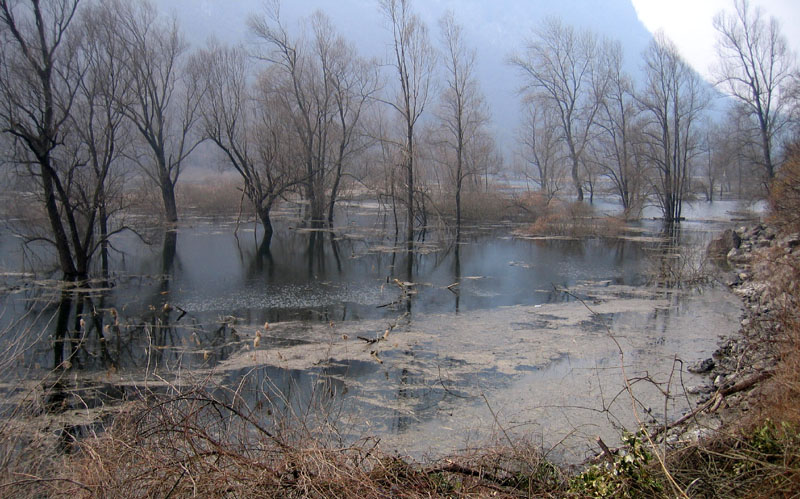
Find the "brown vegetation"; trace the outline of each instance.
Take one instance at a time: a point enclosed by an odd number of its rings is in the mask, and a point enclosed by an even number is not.
[[[529,214],[533,221],[527,228],[521,232],[525,235],[547,237],[551,236],[572,237],[610,237],[617,236],[624,230],[625,222],[622,218],[607,216],[597,216],[592,206],[582,202],[566,202],[555,198],[548,200],[545,196],[538,193],[530,193],[523,197],[519,202],[520,207]]]
[[[771,222],[779,227],[785,232],[796,232],[800,230],[800,142],[790,146],[787,158],[772,185],[770,198],[771,212]]]
[[[252,205],[242,199],[242,182],[237,180],[223,177],[212,181],[203,181],[194,183],[184,182],[178,186],[177,193],[179,204],[187,213],[199,214],[210,216],[231,216],[240,213],[244,216],[254,216]]]

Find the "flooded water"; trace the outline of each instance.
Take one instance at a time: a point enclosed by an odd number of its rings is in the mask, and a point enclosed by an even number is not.
[[[43,409],[76,426],[79,413],[105,408],[142,388],[204,380],[217,387],[237,387],[251,408],[265,407],[263,417],[299,415],[335,423],[346,441],[368,436],[379,438],[386,449],[419,457],[450,452],[499,430],[538,436],[546,447],[561,443],[555,452],[568,461],[581,458],[597,434],[613,442],[620,428],[684,411],[691,402],[682,389],[696,381],[685,370],[685,364],[711,355],[720,335],[734,332],[740,313],[737,299],[706,277],[702,251],[711,234],[723,229],[737,205],[720,203],[692,208],[700,214],[676,232],[664,234],[656,222],[638,223],[620,237],[579,239],[526,238],[511,224],[468,228],[459,245],[444,231],[432,229],[421,236],[411,257],[396,239],[393,225],[372,204],[347,206],[334,231],[302,230],[294,208],[279,214],[276,233],[269,246],[263,245],[258,227],[227,220],[192,218],[166,233],[123,234],[114,241],[109,279],[79,290],[63,289],[46,276],[47,254],[4,232],[0,237],[2,285],[0,328],[5,355],[0,363],[7,408],[32,390],[44,390]],[[636,402],[623,392],[625,377],[634,382]]]

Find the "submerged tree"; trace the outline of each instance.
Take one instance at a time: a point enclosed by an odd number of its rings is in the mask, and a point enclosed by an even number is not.
[[[125,155],[131,144],[130,128],[117,103],[128,98],[130,87],[123,77],[124,69],[124,53],[116,36],[117,20],[113,12],[107,5],[93,4],[83,11],[80,26],[84,34],[81,53],[85,62],[86,72],[81,80],[71,120],[80,143],[80,154],[85,157],[87,175],[82,175],[84,187],[77,197],[84,213],[87,251],[93,251],[94,227],[96,222],[101,254],[101,265],[103,276],[108,276],[109,269],[108,254],[109,237],[115,232],[109,225],[112,214],[121,209],[122,181],[126,172],[120,166],[125,160]]]
[[[243,193],[253,206],[265,230],[264,241],[268,244],[273,233],[271,211],[276,201],[289,189],[301,182],[304,177],[292,164],[286,152],[291,146],[286,128],[282,123],[287,119],[281,114],[270,89],[271,72],[264,72],[256,81],[248,71],[248,55],[242,47],[229,48],[213,44],[207,49],[198,53],[192,63],[192,73],[204,87],[200,108],[202,134],[220,150],[229,165],[239,174],[243,181]]]
[[[313,227],[333,222],[334,209],[340,190],[342,180],[352,156],[361,149],[363,136],[361,132],[362,116],[377,88],[377,78],[374,69],[358,56],[354,46],[337,34],[328,17],[318,11],[310,18],[311,36],[305,31],[298,37],[292,37],[281,21],[279,7],[277,2],[262,16],[253,16],[248,20],[252,32],[266,44],[266,50],[257,56],[270,65],[273,101],[290,122],[292,131],[297,137],[297,150],[288,152],[305,168],[304,193],[310,205],[309,217]]]
[[[438,115],[446,144],[451,154],[445,157],[455,190],[456,224],[456,237],[460,240],[462,216],[461,198],[464,181],[467,177],[476,175],[478,171],[469,164],[468,159],[475,156],[468,149],[480,146],[479,134],[486,133],[485,126],[488,120],[488,113],[475,74],[475,50],[467,47],[464,39],[462,27],[456,23],[453,13],[449,12],[439,21],[444,49],[445,88],[441,97]]]
[[[602,175],[609,179],[622,204],[625,215],[636,219],[643,205],[647,180],[645,163],[637,152],[636,142],[639,135],[640,122],[631,78],[622,70],[623,54],[620,42],[608,43],[605,63],[608,74],[608,84],[602,100],[597,122],[598,132],[597,139],[592,145],[591,162],[598,166]]]
[[[665,221],[671,223],[681,219],[683,201],[689,191],[692,171],[696,158],[701,152],[701,135],[698,128],[701,124],[702,113],[708,103],[708,97],[698,74],[683,60],[674,44],[659,32],[650,44],[644,55],[646,81],[638,97],[645,119],[643,141],[647,160],[653,165],[655,178],[653,187]]]
[[[178,216],[175,189],[186,159],[202,139],[193,131],[198,118],[197,110],[200,96],[200,88],[195,79],[187,77],[184,65],[186,58],[187,46],[180,32],[175,19],[167,20],[161,18],[153,5],[147,0],[124,1],[120,0],[107,0],[118,17],[116,34],[124,51],[126,71],[124,77],[132,87],[130,97],[120,101],[119,105],[138,131],[148,153],[138,158],[143,172],[160,188],[167,222],[177,222]]]
[[[410,0],[381,0],[381,7],[392,32],[392,47],[393,55],[391,65],[396,73],[399,86],[393,100],[384,101],[400,116],[403,130],[402,138],[399,142],[401,154],[400,162],[404,171],[407,218],[406,240],[409,246],[409,250],[413,249],[415,218],[415,164],[417,124],[424,112],[429,100],[436,60],[436,55],[430,43],[426,25],[411,10]]]
[[[715,70],[718,86],[738,100],[747,110],[758,133],[760,156],[755,162],[761,165],[767,182],[771,181],[775,176],[777,139],[789,118],[786,94],[796,69],[794,57],[781,33],[778,21],[774,18],[766,20],[760,8],[751,9],[748,0],[735,0],[735,13],[721,12],[714,18],[714,26],[718,33],[718,49],[719,63]]]
[[[74,159],[60,154],[69,133],[69,122],[83,70],[78,61],[79,40],[72,36],[71,27],[75,19],[79,0],[55,0],[51,2],[0,0],[0,31],[2,66],[0,78],[0,115],[2,130],[14,137],[12,153],[14,162],[28,167],[39,187],[50,228],[50,234],[46,239],[55,246],[62,272],[67,280],[86,276],[88,272],[88,260],[76,210],[70,198],[69,182],[71,173],[80,166]]]
[[[527,79],[524,89],[535,98],[531,102],[542,99],[548,100],[557,111],[559,130],[566,145],[571,168],[571,174],[578,201],[583,201],[584,197],[581,166],[585,160],[584,156],[590,141],[607,83],[607,73],[601,64],[603,58],[599,56],[604,48],[595,34],[589,31],[578,31],[556,19],[547,19],[536,33],[536,38],[529,43],[524,54],[511,58],[511,64],[519,68]]]

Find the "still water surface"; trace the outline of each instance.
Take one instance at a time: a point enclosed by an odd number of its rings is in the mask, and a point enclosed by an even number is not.
[[[181,223],[176,232],[148,232],[149,245],[133,234],[123,234],[113,244],[110,283],[94,282],[94,290],[63,291],[44,278],[45,256],[5,233],[0,237],[4,278],[0,324],[13,359],[3,362],[6,393],[20,391],[20,380],[41,380],[62,372],[64,412],[110,403],[159,376],[206,377],[219,387],[241,385],[251,408],[269,401],[271,412],[335,415],[346,438],[377,436],[392,450],[417,456],[451,451],[503,427],[538,436],[547,446],[571,437],[562,447],[567,460],[582,456],[587,436],[599,434],[612,441],[620,426],[636,425],[630,402],[617,395],[622,384],[619,352],[611,334],[623,348],[628,376],[652,377],[677,394],[681,384],[694,381],[676,358],[689,362],[711,355],[719,335],[732,333],[738,320],[738,302],[711,279],[692,286],[684,281],[703,272],[702,247],[737,206],[719,203],[694,208],[697,222],[687,221],[678,232],[664,234],[656,221],[637,224],[619,238],[535,239],[517,236],[519,227],[505,224],[469,228],[459,245],[444,231],[431,230],[418,242],[410,273],[404,245],[395,241],[393,225],[370,204],[353,204],[343,213],[336,231],[302,230],[294,210],[283,212],[269,248],[262,244],[258,228],[225,220],[194,218]],[[664,402],[660,392],[642,385],[642,407],[663,418]],[[690,404],[684,396],[669,400],[667,412],[675,415]]]

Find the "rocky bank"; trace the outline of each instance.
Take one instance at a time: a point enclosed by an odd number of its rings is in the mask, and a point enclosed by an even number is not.
[[[687,388],[689,392],[700,395],[697,408],[677,421],[667,433],[667,441],[673,443],[690,443],[714,434],[717,430],[734,427],[752,410],[765,382],[772,376],[779,359],[779,345],[782,335],[781,314],[785,313],[793,301],[786,290],[794,289],[800,255],[800,234],[780,235],[772,226],[760,224],[726,231],[709,244],[708,256],[723,269],[722,280],[742,301],[744,308],[740,330],[724,339],[712,358],[701,360],[689,367],[689,371],[707,373],[706,383]]]

